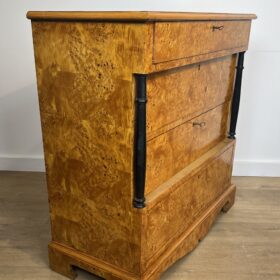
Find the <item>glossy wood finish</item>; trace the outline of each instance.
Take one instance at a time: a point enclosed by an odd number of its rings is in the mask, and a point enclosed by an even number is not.
[[[217,106],[231,99],[233,90],[233,84],[235,72],[236,56],[228,56],[212,60],[205,62],[154,74],[148,76],[147,87],[148,102],[147,105],[147,136],[148,140],[181,124],[192,118]]]
[[[170,182],[168,181],[165,182],[165,187],[173,185],[165,192],[164,196],[149,204],[147,211],[147,216],[145,221],[147,226],[143,231],[143,257],[144,268],[149,268],[153,263],[155,267],[159,260],[160,256],[174,244],[179,237],[186,232],[205,211],[231,184],[230,182],[232,169],[233,151],[232,141],[228,144],[224,144],[223,147],[216,147],[213,155],[213,150],[206,155],[204,162],[198,167],[195,165],[190,165],[176,175]]]
[[[235,195],[235,186],[230,185],[230,176],[232,168],[233,150],[234,141],[226,140],[218,145],[203,156],[199,164],[195,163],[187,167],[175,176],[170,182],[166,181],[165,191],[158,195],[156,199],[150,198],[147,199],[147,207],[142,210],[143,216],[141,228],[142,243],[141,244],[143,257],[141,259],[142,274],[141,279],[158,279],[161,273],[176,260],[192,250],[206,234],[210,228],[215,218],[223,208],[227,211],[233,204]],[[90,255],[78,253],[70,247],[52,242],[50,245],[50,255],[51,267],[56,271],[71,278],[76,277],[70,265],[78,266],[106,279],[138,279],[139,276],[120,270],[117,266],[111,265],[105,262],[101,262]]]
[[[38,87],[47,175],[52,234],[52,240],[49,246],[50,265],[53,270],[74,279],[73,266],[82,268],[108,279],[136,279],[147,280],[158,279],[161,273],[178,259],[192,250],[208,231],[221,209],[227,210],[233,205],[235,188],[231,183],[231,175],[234,141],[224,139],[226,134],[236,58],[236,52],[247,48],[243,40],[248,32],[250,15],[244,21],[239,17],[220,15],[225,25],[231,28],[233,34],[225,33],[224,39],[209,38],[203,28],[216,22],[218,15],[181,15],[183,21],[189,18],[190,22],[173,23],[152,21],[152,14],[110,14],[101,22],[96,22],[104,14],[76,13],[29,13],[32,22]],[[146,203],[145,209],[133,208],[134,187],[135,133],[135,74],[147,74],[148,101]],[[201,26],[203,32],[198,34],[201,39],[194,56],[187,57],[195,46],[182,46],[182,52],[185,57],[181,57],[179,49],[174,49],[175,60],[155,63],[161,54],[154,52],[162,40],[162,49],[170,39],[170,32],[163,33],[164,26],[171,26],[179,39],[178,44],[183,44],[181,32],[193,32],[191,19],[196,20],[193,24]],[[202,53],[202,42],[208,38],[211,46],[203,46],[206,50],[216,49],[214,53]],[[170,49],[166,47],[162,59],[170,59]],[[164,14],[163,21],[170,17],[180,19],[178,14]],[[149,17],[150,22],[139,22],[140,17]],[[240,34],[233,30],[232,26],[238,26]],[[222,46],[216,50],[217,42]]]
[[[220,21],[177,23],[155,23],[154,46],[154,52],[153,59],[154,63],[158,63],[173,60],[204,54],[240,47],[247,47],[248,43],[251,23],[251,21]],[[212,29],[216,27],[220,29]]]
[[[240,14],[218,13],[201,13],[179,12],[160,12],[142,11],[110,12],[99,11],[92,12],[70,11],[51,11],[47,12],[41,11],[31,11],[27,13],[27,18],[34,20],[73,20],[77,21],[81,20],[92,21],[130,21],[135,22],[164,21],[178,21],[207,20],[248,20],[257,18],[255,14]]]
[[[150,267],[141,277],[122,271],[117,267],[102,263],[90,256],[81,253],[77,254],[77,252],[71,248],[56,244],[52,242],[49,247],[49,253],[51,260],[51,266],[53,270],[72,279],[76,278],[76,275],[72,268],[72,265],[86,270],[105,279],[114,280],[123,280],[142,279],[147,280],[154,279],[158,279],[163,271],[177,260],[193,250],[206,235],[211,227],[218,214],[222,211],[226,212],[234,204],[236,186],[232,185],[214,202],[207,209],[186,232],[179,237],[160,257],[161,258],[157,260],[156,265]]]
[[[133,182],[134,98],[134,82],[132,74],[143,67],[143,55],[145,43],[140,35],[147,26],[118,24],[97,24],[93,25],[84,23],[45,23],[33,22],[33,32],[38,86],[48,184],[53,240],[132,272],[139,272],[140,246],[140,213],[134,213],[132,208]],[[118,258],[125,253],[126,258]],[[117,111],[116,108],[125,108]]]
[[[149,272],[149,277],[146,279],[158,279],[163,271],[179,259],[183,257],[188,253],[192,251],[206,235],[220,212],[222,211],[226,212],[234,203],[235,197],[235,186],[231,185],[221,196],[212,203],[200,217],[196,219],[196,222],[169,247],[160,257],[156,262],[156,266],[151,270]],[[225,211],[223,210],[225,206]]]
[[[178,126],[147,142],[147,162],[146,185],[146,194],[154,190],[163,183],[214,146],[226,137],[229,108],[229,104],[225,103]]]

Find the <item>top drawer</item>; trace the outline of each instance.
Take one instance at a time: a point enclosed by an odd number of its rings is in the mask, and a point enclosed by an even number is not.
[[[214,52],[242,47],[247,48],[250,30],[251,21],[247,21],[206,21],[184,22],[176,23],[178,22],[159,22],[155,23],[154,40],[154,51],[153,62],[158,63],[183,58],[206,54]]]

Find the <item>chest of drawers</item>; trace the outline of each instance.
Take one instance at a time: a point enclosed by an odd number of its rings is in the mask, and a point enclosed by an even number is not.
[[[231,178],[235,139],[235,129],[238,111],[244,54],[248,47],[251,20],[256,16],[245,14],[218,14],[129,12],[29,12],[27,16],[32,22],[37,79],[49,198],[52,239],[49,245],[50,268],[71,278],[75,278],[73,267],[80,267],[106,279],[158,279],[161,273],[177,260],[191,251],[206,234],[220,211],[227,211],[234,203],[235,187],[231,182]]]

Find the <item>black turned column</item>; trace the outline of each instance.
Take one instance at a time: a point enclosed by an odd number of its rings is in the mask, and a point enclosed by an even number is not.
[[[241,91],[242,79],[242,75],[244,67],[243,65],[244,63],[244,56],[245,52],[240,52],[238,55],[238,62],[236,68],[236,73],[234,89],[233,97],[231,107],[230,129],[228,138],[233,139],[235,139],[236,131],[236,127],[239,109]]]
[[[146,75],[142,74],[135,74],[136,84],[136,105],[135,128],[135,147],[134,170],[134,195],[133,204],[135,208],[145,208],[145,188],[146,166],[146,104],[147,100],[146,95]]]

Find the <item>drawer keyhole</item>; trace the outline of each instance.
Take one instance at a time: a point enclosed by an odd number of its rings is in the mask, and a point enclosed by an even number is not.
[[[206,126],[206,122],[193,122],[193,127],[198,126],[198,127],[202,127]]]
[[[212,26],[212,30],[213,32],[217,30],[219,31],[224,29],[224,28],[223,24],[222,26]]]

